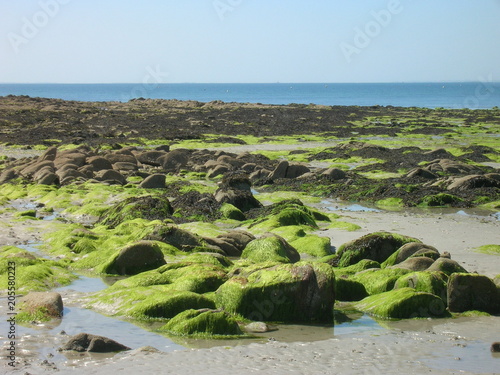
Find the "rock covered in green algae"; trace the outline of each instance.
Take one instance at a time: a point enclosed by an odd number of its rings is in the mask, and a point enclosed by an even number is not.
[[[442,299],[430,293],[416,291],[414,288],[401,288],[370,296],[358,302],[354,305],[356,309],[375,316],[386,319],[403,319],[423,317],[440,317],[448,315],[444,303]]]
[[[66,285],[76,278],[67,268],[68,262],[63,260],[59,261],[45,259],[36,257],[31,253],[13,246],[0,247],[0,290],[8,290],[8,280],[9,268],[15,266],[17,291],[21,292],[40,291],[45,291],[58,286]]]
[[[300,260],[300,256],[296,249],[286,242],[283,238],[273,234],[269,234],[261,238],[256,239],[247,244],[241,255],[242,259],[248,259],[257,263],[260,262],[273,261],[283,263],[294,263]]]
[[[166,264],[165,258],[160,246],[155,241],[139,241],[123,248],[102,267],[102,272],[109,274],[128,275],[133,275],[159,267]]]
[[[411,237],[387,232],[376,232],[364,236],[358,239],[349,242],[340,246],[337,252],[337,265],[340,267],[344,267],[355,264],[363,259],[370,259],[381,263],[388,259],[390,256],[402,246],[407,243],[414,242],[420,242],[419,240]]]
[[[107,226],[113,228],[128,220],[139,218],[143,218],[149,220],[163,220],[170,217],[173,213],[172,207],[168,199],[164,197],[142,196],[144,197],[134,197],[128,198],[105,211],[98,220],[99,223]]]
[[[392,290],[397,280],[402,276],[410,272],[409,270],[396,268],[394,269],[387,269],[369,269],[360,272],[351,277],[352,280],[359,282],[364,285],[369,295],[377,294]]]
[[[237,323],[235,318],[223,311],[217,310],[203,309],[199,310],[189,309],[177,315],[161,328],[160,331],[164,331],[173,334],[183,336],[207,337],[216,338],[222,336],[243,336],[244,334]]]
[[[450,275],[454,273],[467,273],[467,271],[457,262],[451,259],[445,258],[439,258],[426,270],[430,272],[439,271],[446,273],[444,274]]]
[[[448,279],[447,275],[441,272],[413,272],[400,277],[396,282],[393,289],[397,289],[409,287],[419,291],[433,294],[441,298],[447,304],[447,283]]]
[[[180,228],[178,226],[171,224],[159,224],[154,227],[147,236],[144,237],[144,240],[153,240],[167,243],[182,251],[190,252],[197,248],[201,248],[207,244],[202,237]]]
[[[477,310],[487,312],[492,314],[496,314],[500,313],[500,288],[489,278],[483,275],[464,273],[453,273],[448,280],[448,307],[451,312],[462,312],[472,310]]]
[[[259,321],[310,322],[331,322],[333,317],[333,306],[335,298],[335,277],[332,267],[326,264],[314,262],[299,262],[294,264],[283,264],[272,266],[267,268],[243,269],[239,273],[234,275],[215,292],[215,299],[217,307],[229,312],[239,314],[249,319]]]
[[[337,300],[342,301],[358,301],[368,296],[365,286],[361,283],[357,281],[347,278],[347,276],[342,276],[340,277],[336,277],[335,284],[335,295]]]

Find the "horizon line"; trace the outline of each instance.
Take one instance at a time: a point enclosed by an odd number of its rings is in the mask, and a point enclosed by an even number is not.
[[[206,84],[210,85],[239,84],[251,85],[252,84],[258,84],[262,85],[267,84],[322,84],[326,85],[343,84],[432,84],[455,83],[461,84],[464,83],[485,83],[481,81],[390,81],[368,82],[282,82],[276,81],[278,82],[162,82],[154,83],[154,85],[185,84],[201,85]],[[137,85],[143,85],[143,82],[0,82],[0,85],[33,85],[37,84],[44,85],[116,85],[121,84],[128,85],[132,84]],[[488,81],[493,84],[500,83],[500,81]]]

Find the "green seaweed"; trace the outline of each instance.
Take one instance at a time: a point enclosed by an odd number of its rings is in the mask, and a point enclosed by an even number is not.
[[[355,306],[359,310],[383,319],[406,319],[428,317],[440,317],[449,316],[442,299],[432,294],[418,291],[412,288],[402,288],[375,295],[369,296],[356,303]]]

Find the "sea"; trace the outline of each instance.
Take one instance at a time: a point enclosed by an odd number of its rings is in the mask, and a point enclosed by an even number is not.
[[[291,104],[314,104],[332,106],[388,106],[459,109],[463,108],[476,109],[487,109],[500,106],[500,82],[485,82],[443,83],[269,83],[264,84],[232,83],[222,83],[212,84],[192,83],[186,84],[176,83],[84,84],[0,84],[0,96],[15,95],[26,95],[33,97],[53,98],[78,101],[95,101],[99,102],[114,101],[126,102],[138,98],[190,100],[202,102],[220,101],[227,102],[274,104],[280,105]]]

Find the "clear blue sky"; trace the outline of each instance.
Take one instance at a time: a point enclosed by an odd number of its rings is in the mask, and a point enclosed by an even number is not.
[[[199,82],[392,82],[500,80],[500,0],[194,0],[0,0],[0,82],[21,83],[133,83],[145,80],[168,83]]]

